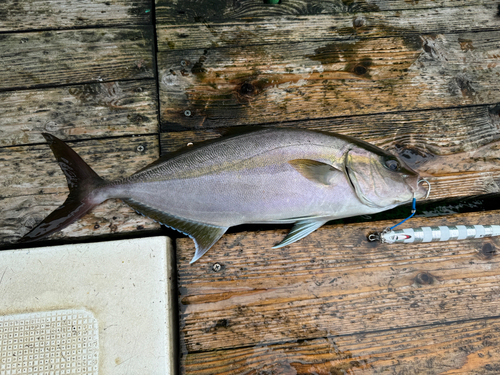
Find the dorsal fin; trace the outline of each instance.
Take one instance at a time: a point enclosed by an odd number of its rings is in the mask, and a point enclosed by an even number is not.
[[[150,218],[162,224],[189,236],[195,241],[196,251],[194,256],[190,263],[193,263],[206,253],[223,235],[227,231],[228,227],[216,226],[198,222],[175,216],[159,210],[157,210],[132,199],[123,199],[123,201],[141,214]]]

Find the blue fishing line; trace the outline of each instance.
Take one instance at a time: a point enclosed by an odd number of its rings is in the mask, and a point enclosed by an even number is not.
[[[414,216],[416,212],[416,198],[413,198],[412,205],[411,215],[405,219],[403,220],[399,223],[390,228],[389,229],[389,230],[393,230],[396,227],[402,224]]]

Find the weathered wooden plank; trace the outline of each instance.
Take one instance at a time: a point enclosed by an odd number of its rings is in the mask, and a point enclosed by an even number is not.
[[[40,133],[48,132],[64,139],[78,140],[96,137],[103,137],[139,134],[149,134],[158,132],[156,87],[155,80],[139,80],[137,81],[121,81],[86,84],[45,89],[25,90],[0,92],[0,127],[2,134],[0,141],[0,146],[8,146],[46,142]]]
[[[265,17],[280,17],[345,13],[372,12],[376,11],[436,8],[462,7],[470,5],[493,4],[492,0],[440,0],[436,1],[430,0],[417,1],[397,0],[356,0],[352,1],[336,0],[321,0],[317,1],[299,0],[291,0],[283,1],[278,5],[270,5],[261,0],[244,0],[240,1],[218,0],[190,0],[186,1],[156,0],[156,12],[157,24],[181,24],[197,22],[202,23],[209,23],[240,20],[246,20],[250,21]]]
[[[405,35],[387,38],[357,39],[347,42],[281,44],[164,52],[158,54],[162,127],[170,129],[193,129],[290,121],[327,117],[495,103],[498,97],[499,88],[495,83],[500,70],[500,31],[489,32],[418,36]]]
[[[17,240],[63,202],[67,196],[67,183],[47,144],[6,147],[0,149],[0,169],[2,173],[0,180],[0,200],[2,208],[0,215],[0,243],[5,244]],[[89,164],[101,176],[108,179],[113,179],[131,174],[158,158],[158,138],[154,135],[116,138],[97,140],[95,139],[69,143]],[[98,207],[76,223],[61,232],[54,234],[51,238],[79,237],[118,232],[128,232],[133,230],[159,228],[153,221],[137,214],[122,203],[108,202]]]
[[[404,153],[406,161],[413,166],[418,167],[438,156],[452,155],[477,150],[482,147],[487,146],[500,139],[500,104],[486,105],[439,109],[435,110],[404,111],[345,117],[340,117],[313,119],[305,119],[299,122],[284,122],[277,124],[269,124],[281,127],[297,127],[330,132],[334,132],[359,138],[378,146],[395,152]],[[162,152],[170,152],[174,151],[190,142],[199,142],[221,136],[227,130],[223,129],[204,127],[204,130],[199,130],[176,132],[169,132],[167,127],[162,129],[161,138],[161,144]]]
[[[496,248],[500,245],[498,238],[420,244],[390,245],[368,242],[365,236],[374,231],[379,231],[395,222],[373,222],[375,223],[324,227],[301,241],[279,250],[270,249],[283,238],[284,231],[251,232],[226,235],[203,257],[193,265],[188,265],[194,249],[191,239],[178,239],[177,248],[181,334],[185,353],[270,344],[274,343],[420,326],[500,316],[500,302],[498,298],[500,274]],[[497,224],[500,220],[500,211],[431,218],[415,218],[405,225]],[[214,271],[214,263],[220,264],[220,272]]]
[[[133,2],[126,0],[33,0],[29,1],[3,0],[0,4],[0,31],[13,31],[43,29],[53,29],[75,27],[104,26],[114,26],[128,24],[151,24],[151,0],[137,0]]]
[[[51,31],[7,34],[0,35],[0,73],[2,77],[0,84],[0,89],[26,88],[49,85],[63,85],[90,82],[100,82],[129,79],[154,78],[153,67],[153,31],[151,26],[138,26],[134,28],[106,28],[79,30]]]
[[[319,375],[342,374],[436,374],[497,374],[500,370],[500,322],[498,318],[442,324],[344,336],[330,336],[284,343],[257,345],[248,347],[187,354],[181,358],[181,373],[202,375],[223,374],[257,374],[261,373],[284,374],[315,374]]]
[[[408,34],[436,34],[487,31],[499,29],[497,4],[492,2],[488,4],[479,4],[463,7],[412,9],[358,14],[346,13],[335,15],[325,14],[280,18],[272,16],[250,21],[246,19],[239,22],[230,21],[221,23],[197,23],[182,25],[163,24],[157,27],[158,37],[158,49],[162,51],[178,49],[191,49],[278,44],[302,42],[330,42],[343,40],[348,41],[355,37],[395,37]]]

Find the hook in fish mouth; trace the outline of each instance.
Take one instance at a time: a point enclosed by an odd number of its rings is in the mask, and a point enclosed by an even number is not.
[[[408,180],[407,182],[413,192],[413,198],[415,199],[419,199],[421,198],[426,199],[429,197],[431,190],[431,185],[429,181],[425,178],[415,179],[416,176],[412,176],[404,175],[403,177],[405,180],[411,177],[413,181],[409,182]],[[419,186],[422,182],[426,182],[428,187],[425,194],[422,194],[422,196],[418,196],[420,192],[420,186]],[[414,188],[414,184],[416,179],[416,184]]]
[[[428,187],[426,195],[424,199],[427,199],[429,197],[431,190],[431,186],[430,182],[426,179],[425,178],[421,178],[421,179],[417,181],[417,186],[421,184],[420,183],[424,182],[427,183]]]

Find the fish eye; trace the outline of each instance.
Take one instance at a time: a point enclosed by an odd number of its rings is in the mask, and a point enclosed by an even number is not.
[[[388,159],[385,161],[385,165],[389,170],[394,171],[399,171],[401,167],[400,163],[397,160],[393,159]]]

